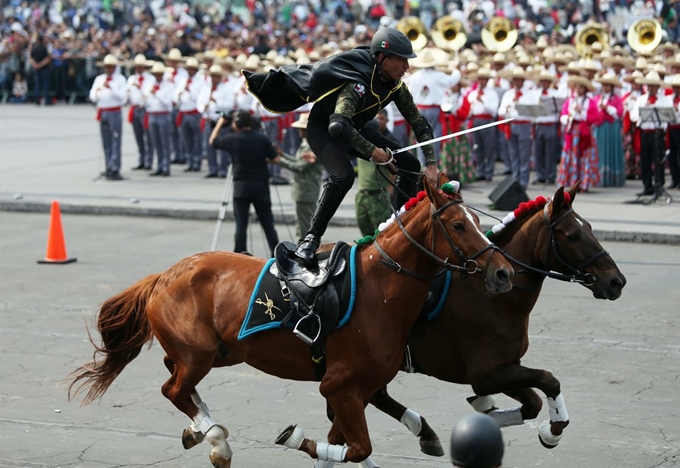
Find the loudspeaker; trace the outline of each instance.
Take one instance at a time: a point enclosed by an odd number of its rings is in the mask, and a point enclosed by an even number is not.
[[[520,203],[530,201],[525,191],[515,178],[511,175],[510,175],[500,183],[498,187],[489,195],[489,197],[497,208],[504,211],[511,211],[517,208]]]

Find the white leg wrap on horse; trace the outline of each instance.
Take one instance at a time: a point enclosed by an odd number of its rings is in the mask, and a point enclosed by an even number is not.
[[[303,429],[299,426],[295,426],[292,435],[282,444],[286,447],[294,449],[299,449],[304,439],[304,433]]]
[[[471,406],[478,412],[483,413],[489,411],[496,406],[496,398],[492,395],[488,395],[486,396],[477,396],[474,400],[470,401]]]
[[[555,399],[548,397],[547,399],[549,410],[550,420],[554,422],[563,422],[568,421],[568,413],[564,401],[563,397],[560,393]]]
[[[511,426],[522,425],[523,421],[520,407],[516,407],[508,409],[500,410],[496,410],[486,413],[490,416],[498,423],[499,427],[507,427]]]
[[[370,458],[367,458],[365,461],[361,462],[358,464],[360,468],[379,468],[379,466],[373,462]]]
[[[421,416],[417,413],[407,408],[401,419],[401,423],[405,425],[410,431],[413,435],[418,436],[422,429],[422,423]]]
[[[200,396],[197,392],[195,392],[191,394],[191,398],[193,402],[199,409],[204,414],[208,416],[210,416],[209,409],[206,403],[202,401],[201,397]]]
[[[562,437],[562,435],[555,435],[551,433],[550,426],[550,421],[546,420],[541,425],[539,428],[539,436],[543,442],[549,446],[557,446]]]
[[[322,460],[316,460],[316,462],[314,466],[314,468],[333,468],[335,467],[335,463],[334,461]]]
[[[200,411],[192,420],[191,428],[195,432],[200,432],[205,435],[212,427],[218,424],[209,417],[210,416],[205,415]]]
[[[317,458],[320,460],[334,461],[335,462],[344,463],[345,456],[348,450],[348,447],[339,445],[331,444],[324,442],[316,442],[316,448]]]

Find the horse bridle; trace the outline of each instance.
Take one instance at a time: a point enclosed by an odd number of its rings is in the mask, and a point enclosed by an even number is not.
[[[544,207],[543,213],[545,224],[550,236],[550,246],[546,253],[544,265],[548,266],[548,259],[552,250],[556,258],[571,274],[566,274],[558,273],[534,267],[516,259],[506,252],[502,250],[501,251],[504,256],[515,263],[530,271],[550,278],[573,283],[580,283],[587,287],[594,285],[598,279],[591,273],[582,272],[600,258],[610,254],[604,248],[594,255],[582,265],[575,267],[572,264],[577,264],[564,250],[556,240],[554,228],[558,225],[571,214],[575,211],[572,207],[553,222],[550,222],[549,211],[549,202]],[[563,257],[567,258],[568,262]]]
[[[490,251],[489,260],[496,250],[501,251],[495,244],[490,243],[484,248],[474,254],[468,258],[457,245],[445,228],[440,216],[445,210],[451,206],[463,203],[462,197],[451,200],[436,210],[431,202],[431,216],[443,230],[445,238],[450,247],[462,261],[462,265],[457,265],[450,263],[449,258],[442,258],[434,254],[434,250],[436,239],[436,229],[434,230],[431,250],[429,250],[422,245],[411,236],[403,224],[398,213],[393,211],[396,221],[405,237],[416,247],[441,266],[440,270],[434,275],[424,275],[404,268],[397,262],[390,257],[379,244],[376,238],[373,244],[383,258],[378,262],[393,269],[398,273],[402,273],[420,280],[431,281],[444,271],[456,271],[461,272],[462,276],[484,272],[480,269],[476,259],[485,252]]]

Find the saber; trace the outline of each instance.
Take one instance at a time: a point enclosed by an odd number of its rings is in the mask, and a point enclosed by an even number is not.
[[[493,122],[454,133],[436,138],[399,149],[391,151],[389,149],[387,150],[388,154],[397,154],[426,145],[434,143],[452,138],[474,132],[484,129],[489,128],[503,124],[514,120],[514,118],[509,118],[504,120]]]

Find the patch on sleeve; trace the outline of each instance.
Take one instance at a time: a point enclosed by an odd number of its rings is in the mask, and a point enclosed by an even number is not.
[[[360,97],[363,97],[365,93],[365,86],[361,84],[357,83],[354,88],[354,90],[358,93]]]

